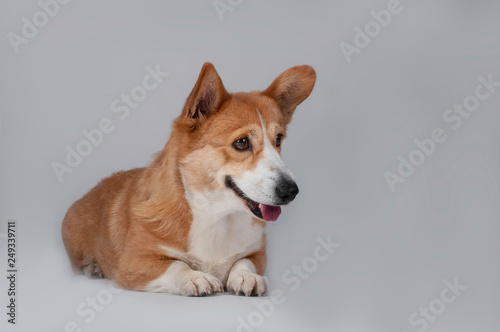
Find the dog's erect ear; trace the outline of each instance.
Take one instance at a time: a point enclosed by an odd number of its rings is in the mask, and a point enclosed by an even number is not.
[[[275,99],[283,112],[284,119],[286,125],[290,122],[296,107],[308,97],[314,86],[316,79],[316,74],[313,68],[307,65],[303,65],[290,68],[278,76],[266,90],[261,93]]]
[[[193,131],[197,129],[204,121],[218,110],[223,102],[229,97],[229,93],[225,89],[222,82],[213,65],[207,62],[203,65],[196,84],[186,101],[182,115],[188,127]]]

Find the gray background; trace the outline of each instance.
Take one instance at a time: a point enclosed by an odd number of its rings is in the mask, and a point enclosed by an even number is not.
[[[301,192],[276,223],[268,224],[268,276],[272,289],[281,289],[287,298],[255,331],[418,331],[409,324],[409,315],[439,298],[446,278],[468,286],[428,327],[425,331],[500,331],[499,166],[499,116],[500,88],[454,131],[442,118],[444,111],[473,93],[480,75],[500,82],[500,3],[496,1],[401,1],[403,10],[348,64],[339,47],[342,41],[353,44],[354,30],[373,20],[370,11],[386,9],[388,1],[243,1],[220,20],[211,1],[73,1],[63,6],[16,55],[6,35],[10,32],[21,34],[24,16],[30,19],[40,8],[36,1],[2,1],[0,8],[1,117],[0,166],[0,232],[5,234],[7,219],[18,220],[18,325],[6,324],[6,278],[0,282],[1,326],[11,331],[61,331],[72,320],[84,331],[236,331],[239,317],[245,319],[257,310],[254,302],[267,300],[223,295],[199,298],[125,291],[117,294],[89,324],[75,309],[110,286],[108,281],[72,276],[60,235],[61,222],[68,207],[104,177],[118,170],[145,166],[168,139],[172,120],[178,115],[204,61],[213,62],[229,91],[264,89],[282,71],[297,64],[312,64],[318,75],[315,91],[296,111],[282,155],[298,180]],[[413,141],[430,137],[433,128],[443,128],[449,139],[392,193],[384,178],[384,171],[396,172],[399,155],[407,157],[416,147]],[[84,137],[80,131],[94,129],[102,118],[111,118],[116,129],[60,183],[51,168],[52,161],[64,162],[66,145],[73,147]],[[170,75],[123,121],[109,109],[112,101],[142,82],[146,66],[157,66]],[[285,272],[313,255],[318,235],[342,245],[294,291],[281,278]],[[2,270],[6,270],[5,238],[0,238]]]

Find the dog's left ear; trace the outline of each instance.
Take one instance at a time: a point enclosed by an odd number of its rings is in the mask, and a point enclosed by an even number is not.
[[[310,94],[315,84],[316,78],[316,74],[313,68],[307,65],[303,65],[290,68],[278,76],[268,88],[264,91],[262,93],[276,100],[283,113],[285,124],[290,122],[296,107],[306,99]]]
[[[203,65],[196,84],[186,101],[182,116],[188,128],[192,131],[196,130],[206,119],[218,111],[223,102],[229,97],[229,93],[225,89],[221,79],[212,64],[207,62]]]

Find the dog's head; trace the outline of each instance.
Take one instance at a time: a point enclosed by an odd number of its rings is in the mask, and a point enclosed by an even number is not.
[[[281,211],[280,206],[287,204],[293,200],[299,191],[292,174],[283,161],[280,154],[286,135],[286,128],[292,117],[296,107],[309,96],[314,86],[316,77],[315,72],[310,66],[299,66],[291,68],[280,74],[267,89],[261,92],[235,93],[231,94],[226,91],[222,82],[213,65],[207,62],[202,69],[197,82],[186,102],[183,112],[175,124],[175,129],[182,137],[182,151],[179,165],[187,196],[192,208],[196,209],[201,203],[205,208],[210,207],[214,213],[225,213],[244,210],[261,219],[268,221],[277,219]]]

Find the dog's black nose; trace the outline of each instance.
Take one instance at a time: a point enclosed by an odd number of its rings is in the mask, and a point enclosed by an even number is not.
[[[275,190],[276,195],[280,201],[280,205],[289,203],[289,202],[293,201],[296,196],[299,192],[299,189],[297,185],[293,180],[289,179],[283,179],[278,182],[278,184]]]

